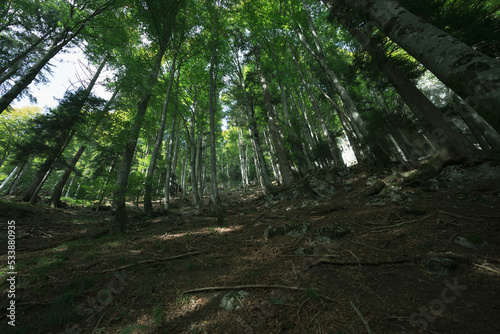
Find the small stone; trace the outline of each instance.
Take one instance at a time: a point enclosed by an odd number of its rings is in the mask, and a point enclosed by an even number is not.
[[[382,206],[386,205],[386,202],[382,199],[376,199],[372,201],[366,203],[365,206]]]
[[[386,184],[382,181],[378,179],[376,181],[365,190],[365,195],[368,196],[374,195],[379,193],[385,188]]]
[[[443,275],[447,274],[452,270],[456,268],[458,264],[456,260],[451,259],[447,258],[431,258],[423,263],[423,267],[429,270],[431,273],[439,275]]]
[[[245,298],[249,293],[242,290],[238,291],[240,292],[231,292],[225,295],[224,296],[221,301],[219,305],[220,307],[225,309],[228,310],[233,310],[241,308],[243,305],[241,301],[241,300]]]
[[[349,233],[351,232],[338,224],[334,224],[333,226],[320,228],[315,232],[315,236],[318,241],[323,242],[331,243],[335,240],[339,239]]]
[[[481,242],[480,243],[478,239],[470,236],[476,236],[471,234],[470,234],[465,237],[457,237],[453,242],[461,246],[471,249],[475,249],[479,247],[483,247],[488,245],[488,243],[481,238]]]

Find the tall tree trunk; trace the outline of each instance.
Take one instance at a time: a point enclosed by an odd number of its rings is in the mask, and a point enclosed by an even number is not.
[[[40,187],[49,171],[52,167],[54,163],[61,155],[71,140],[76,130],[72,130],[66,139],[66,140],[59,143],[54,147],[52,151],[41,166],[40,166],[39,170],[35,175],[30,185],[19,199],[25,202],[32,202],[33,199],[35,199]]]
[[[111,4],[113,4],[115,0],[108,0],[100,6],[88,16],[80,21],[73,27],[65,27],[54,39],[48,49],[31,67],[0,99],[0,115],[9,106],[11,102],[15,100],[20,93],[29,85],[48,62],[61,50],[77,36],[78,36],[85,26],[85,24],[109,8]],[[73,5],[71,10],[74,10]]]
[[[446,121],[442,113],[406,76],[398,67],[379,50],[371,44],[370,40],[349,21],[347,15],[337,12],[339,20],[348,30],[362,45],[366,49],[381,68],[384,73],[388,76],[396,90],[407,104],[413,104],[422,114],[427,121],[433,126],[436,134],[439,133],[439,141],[450,151],[450,155],[454,154],[457,159],[468,157],[473,157],[478,153],[474,146],[469,142],[461,130],[459,130],[450,120]]]
[[[495,150],[500,150],[500,136],[498,132],[487,122],[468,104],[456,94],[452,93],[452,97],[454,101],[457,105],[458,112],[462,118],[466,121],[470,122],[478,131],[480,135],[482,135],[490,147]]]
[[[177,121],[177,114],[174,114],[170,139],[170,145],[168,145],[168,149],[166,151],[166,166],[167,168],[165,180],[164,206],[164,210],[169,213],[170,207],[170,194],[171,174],[173,162],[172,156],[174,151],[175,153],[174,140],[177,144],[179,135],[178,131],[176,131]]]
[[[274,107],[271,101],[271,97],[267,81],[263,73],[260,63],[259,56],[256,57],[257,67],[259,71],[260,81],[263,91],[267,118],[271,137],[274,145],[277,161],[284,186],[288,188],[293,184],[295,179],[290,162],[285,152],[284,148],[277,124],[278,120]]]
[[[264,139],[266,144],[269,148],[271,166],[272,168],[274,177],[277,182],[278,186],[282,184],[283,184],[283,179],[280,170],[279,166],[279,162],[276,161],[276,151],[274,147],[272,142],[269,139],[268,130],[264,129],[263,131]]]
[[[177,49],[174,55],[171,68],[169,81],[167,90],[163,106],[161,117],[160,126],[158,130],[156,139],[147,171],[145,181],[144,204],[144,211],[146,217],[153,217],[152,195],[153,181],[153,177],[156,165],[157,158],[162,146],[165,127],[170,96],[176,70],[176,60],[179,49]]]
[[[353,0],[344,2],[343,6],[356,10],[357,12],[370,18],[379,29],[421,63],[476,110],[489,123],[498,131],[500,130],[500,116],[497,109],[500,104],[500,64],[493,59],[474,49],[452,36],[419,18],[394,1],[390,0]],[[335,2],[330,0],[322,0],[331,9]]]
[[[307,173],[308,167],[306,158],[303,154],[302,150],[302,146],[300,143],[300,131],[298,131],[300,127],[296,121],[296,117],[291,117],[288,106],[287,99],[286,88],[280,75],[279,80],[280,92],[282,104],[284,119],[288,126],[289,132],[289,136],[293,153],[294,159],[300,175],[304,175]]]
[[[76,165],[86,148],[87,144],[81,144],[79,148],[73,157],[69,165],[66,169],[59,181],[52,191],[52,196],[51,196],[49,205],[57,208],[61,206],[61,202],[60,199],[65,185]]]
[[[130,173],[132,161],[136,148],[137,142],[148,104],[152,94],[153,89],[158,79],[158,75],[160,71],[162,58],[165,52],[165,48],[160,48],[157,53],[154,66],[149,75],[149,79],[138,103],[137,112],[132,125],[129,131],[129,134],[118,170],[117,177],[113,199],[114,215],[111,227],[112,234],[124,232],[129,222],[128,216],[126,210],[126,198],[128,179]]]
[[[182,165],[181,184],[182,192],[183,196],[183,201],[186,200],[187,191],[186,188],[187,169],[188,163],[188,149],[186,146],[184,161]]]
[[[244,102],[248,120],[249,131],[254,151],[254,157],[256,164],[257,175],[261,185],[263,188],[266,195],[274,194],[276,190],[270,179],[261,145],[254,111],[250,103],[250,101],[246,92],[246,88],[242,69],[238,58],[236,61],[240,89],[242,90]]]
[[[217,90],[215,86],[215,67],[217,64],[217,50],[219,38],[218,24],[218,9],[215,7],[215,19],[214,26],[216,31],[211,34],[213,35],[212,42],[212,50],[210,67],[209,72],[209,118],[210,136],[209,134],[210,142],[210,156],[211,169],[210,174],[212,207],[214,214],[217,218],[220,225],[223,221],[223,214],[218,191],[217,168],[217,163],[215,129],[216,98]]]
[[[16,176],[14,180],[11,184],[7,190],[5,194],[8,195],[14,190],[15,190],[17,185],[19,181],[22,177],[26,171],[31,165],[32,162],[34,158],[30,158],[28,162],[23,164],[23,165],[20,171]]]
[[[247,148],[246,149],[246,144],[243,143],[243,139],[244,140],[242,131],[240,127],[238,127],[238,148],[240,163],[240,169],[242,180],[242,182],[243,194],[246,195],[248,191],[248,187],[249,183],[248,181],[247,158],[246,152]]]
[[[295,52],[289,43],[289,46],[295,66],[300,76],[314,111],[318,118],[323,135],[328,145],[333,161],[335,165],[340,166],[343,164],[343,161],[339,161],[337,157],[339,156],[337,143],[335,141],[331,136],[327,126],[322,112],[316,100],[316,99],[312,93],[296,58]],[[353,141],[352,137],[348,137],[354,150],[357,159],[361,162],[361,156],[357,148],[358,143]],[[334,102],[334,108],[335,106],[337,111],[339,114],[339,108]],[[343,129],[348,133],[347,129]],[[331,103],[334,101],[330,99]]]
[[[77,151],[69,165],[66,169],[59,181],[53,190],[50,201],[49,205],[56,207],[60,207],[61,202],[60,199],[62,195],[63,189],[75,167],[86,148],[87,144],[82,144]],[[100,65],[89,84],[86,88],[84,94],[83,100],[81,104],[81,109],[83,109],[86,100],[90,94],[107,62],[107,55],[103,61]],[[101,118],[97,122],[94,128],[91,132],[91,138],[93,136],[100,123],[102,119],[108,112],[114,99],[118,93],[116,89],[114,93],[106,105],[101,113],[102,114]]]
[[[7,177],[2,183],[0,186],[0,191],[4,188],[13,176],[15,175],[19,168],[19,165],[17,165],[11,172]]]
[[[195,114],[197,106],[196,101],[195,102],[193,108],[190,126],[190,132],[189,130],[188,135],[190,146],[190,156],[191,178],[192,204],[195,208],[200,209],[201,207],[200,199],[198,191],[197,165],[196,163],[197,157],[197,142],[195,135]]]

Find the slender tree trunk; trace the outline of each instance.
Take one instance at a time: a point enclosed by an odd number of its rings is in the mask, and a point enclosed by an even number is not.
[[[390,0],[354,0],[345,2],[345,5],[370,18],[379,29],[421,63],[446,85],[452,89],[470,105],[489,123],[499,132],[500,126],[500,116],[498,109],[500,102],[500,64],[495,60],[474,49],[452,36],[419,18],[394,1]],[[330,0],[322,0],[330,9],[334,2]]]
[[[128,216],[126,210],[126,195],[128,182],[128,178],[130,173],[132,161],[136,148],[137,142],[148,104],[152,94],[153,89],[158,79],[158,75],[160,71],[162,58],[165,52],[165,48],[160,48],[157,53],[154,68],[151,70],[147,84],[138,103],[137,113],[130,129],[129,134],[118,170],[117,177],[113,199],[113,206],[115,210],[114,217],[111,228],[112,234],[124,232],[129,222]]]
[[[484,138],[490,147],[495,150],[500,150],[500,136],[498,132],[487,122],[468,104],[456,94],[452,94],[452,97],[457,106],[458,111],[461,116],[466,122],[469,121],[478,131]]]
[[[171,91],[174,79],[176,70],[176,60],[179,49],[177,49],[174,55],[171,68],[169,81],[167,91],[166,93],[162,111],[160,125],[157,136],[152,153],[149,165],[147,171],[145,181],[144,204],[145,217],[153,217],[152,195],[153,177],[156,165],[157,158],[162,146],[169,102],[170,96]]]
[[[242,90],[245,107],[247,114],[250,135],[254,151],[254,158],[256,162],[255,166],[258,173],[257,173],[260,183],[263,188],[266,195],[274,194],[276,190],[271,181],[267,169],[266,164],[261,145],[254,111],[251,105],[247,94],[243,73],[239,60],[236,60],[240,89]]]
[[[279,162],[276,161],[276,151],[274,147],[272,142],[269,139],[268,130],[264,129],[263,130],[263,134],[266,145],[269,147],[269,152],[271,165],[274,177],[278,184],[278,186],[282,184],[283,184],[283,179],[280,170],[279,166]]]
[[[5,180],[4,180],[0,186],[0,191],[4,188],[13,176],[15,175],[19,168],[19,165],[17,165],[11,172]]]
[[[289,46],[295,66],[300,76],[314,111],[318,118],[323,135],[328,145],[333,161],[336,166],[340,166],[343,165],[343,161],[338,159],[339,154],[339,150],[336,142],[331,136],[327,126],[322,112],[314,96],[311,91],[298,62],[296,58],[295,53],[290,43]],[[356,148],[355,153],[358,160],[361,161],[361,157]],[[347,137],[350,139],[352,147],[357,147],[357,143],[351,141],[351,138]],[[339,107],[335,105],[335,107]]]
[[[165,182],[164,205],[164,210],[169,213],[170,207],[170,194],[171,174],[173,162],[174,159],[172,157],[175,150],[174,143],[174,139],[177,144],[179,135],[178,131],[176,131],[177,121],[177,114],[174,114],[171,133],[170,142],[166,151],[166,164],[167,168]]]
[[[190,156],[191,178],[192,204],[196,209],[200,209],[201,205],[198,190],[197,167],[196,161],[197,161],[197,142],[195,135],[195,114],[197,106],[195,101],[193,108],[191,121],[190,126],[190,130],[188,134],[190,145]]]
[[[65,185],[76,165],[86,148],[87,144],[82,144],[77,151],[73,157],[69,165],[66,169],[59,181],[53,190],[49,205],[57,208],[61,206],[61,202],[60,199]]]
[[[244,140],[242,131],[240,127],[238,127],[238,148],[240,163],[240,169],[242,180],[242,182],[243,194],[246,195],[248,191],[248,184],[249,186],[248,178],[247,165],[246,144],[243,143],[243,139]]]
[[[59,181],[55,187],[52,193],[49,205],[56,207],[60,207],[61,202],[60,200],[63,190],[63,189],[75,167],[86,148],[87,144],[82,144],[77,151],[74,156],[72,160]],[[90,94],[107,62],[108,57],[106,56],[103,61],[100,65],[89,84],[86,88],[84,94],[80,107],[82,110],[86,100]],[[114,94],[103,109],[101,118],[94,127],[94,128],[91,132],[91,137],[92,137],[99,125],[101,121],[105,114],[107,114],[111,106],[111,104],[118,93],[118,90],[115,90]]]
[[[389,77],[397,91],[407,104],[413,104],[422,114],[427,121],[432,125],[442,144],[446,146],[457,158],[474,157],[478,153],[474,146],[469,142],[461,130],[460,130],[449,120],[447,121],[442,113],[406,76],[401,70],[380,51],[370,43],[370,40],[350,22],[347,19],[344,15],[339,14],[339,19],[349,31],[363,46],[377,62],[385,74]]]
[[[20,198],[20,200],[26,202],[30,202],[35,199],[41,184],[44,180],[47,174],[52,167],[54,162],[60,157],[71,140],[76,130],[71,130],[71,131],[65,141],[58,143],[51,153],[40,167],[38,171],[27,189],[24,193]]]
[[[30,158],[28,162],[23,164],[21,169],[7,190],[5,194],[8,195],[16,188],[17,184],[24,174],[29,167],[30,167],[33,160],[33,158]]]
[[[9,106],[11,102],[15,100],[20,93],[29,85],[48,62],[61,50],[77,36],[78,36],[88,22],[108,9],[116,0],[108,0],[99,7],[87,17],[81,20],[74,27],[66,27],[56,36],[48,49],[32,66],[4,95],[0,98],[0,115]],[[74,10],[73,5],[71,10]]]
[[[282,142],[277,124],[277,116],[271,101],[271,97],[266,79],[263,72],[257,55],[256,59],[259,72],[261,86],[263,91],[267,118],[271,137],[274,145],[277,161],[282,179],[283,185],[288,188],[293,184],[295,179],[290,162],[284,151],[284,147]]]
[[[186,146],[186,150],[183,165],[182,169],[181,184],[182,191],[183,197],[183,201],[186,200],[187,193],[186,184],[187,173],[188,159],[188,150]]]
[[[216,98],[217,90],[215,84],[215,67],[217,64],[217,48],[219,43],[218,18],[218,9],[215,7],[215,23],[214,21],[215,32],[213,32],[211,61],[210,65],[209,76],[209,118],[210,136],[209,134],[210,142],[210,157],[211,171],[210,169],[211,195],[212,207],[214,214],[217,218],[220,225],[223,221],[223,214],[218,191],[217,168],[217,164],[215,126]]]

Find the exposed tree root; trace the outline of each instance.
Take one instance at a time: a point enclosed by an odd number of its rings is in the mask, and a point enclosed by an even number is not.
[[[204,292],[224,290],[234,290],[243,289],[256,288],[279,289],[284,289],[300,291],[307,291],[307,289],[305,288],[295,287],[291,286],[273,285],[240,285],[238,286],[225,286],[207,287],[188,290],[187,290],[181,293],[184,294],[182,295],[187,294],[199,292]]]
[[[451,165],[460,164],[467,162],[470,159],[462,155],[456,154],[452,151],[446,147],[442,147],[435,155],[421,165],[416,172],[412,174],[403,180],[403,184],[410,185],[417,184],[424,181],[437,175],[446,167]]]
[[[117,271],[131,267],[139,264],[148,263],[154,263],[172,260],[194,255],[198,255],[201,252],[197,251],[195,252],[191,252],[171,257],[165,258],[161,258],[145,260],[134,263],[120,267],[116,268],[108,269],[101,271],[101,273],[105,273],[110,272]]]
[[[411,263],[438,257],[448,258],[456,260],[461,262],[468,263],[474,262],[471,258],[468,258],[451,254],[427,254],[427,255],[405,258],[401,258],[392,260],[372,261],[335,261],[324,259],[318,261],[309,265],[309,268],[314,267],[320,264],[340,265],[345,266],[357,266],[361,265],[368,266],[373,266],[386,265],[407,263]]]

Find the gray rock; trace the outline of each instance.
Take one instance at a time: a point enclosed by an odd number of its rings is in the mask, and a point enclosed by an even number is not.
[[[319,229],[314,232],[315,236],[318,241],[330,243],[341,238],[350,232],[349,230],[337,224],[332,225],[334,226],[324,227]]]
[[[385,188],[386,184],[381,180],[378,179],[370,185],[366,190],[365,188],[365,195],[368,196],[374,195],[379,193]]]
[[[488,245],[488,244],[481,236],[473,234],[469,234],[464,237],[458,237],[454,239],[454,243],[455,243],[461,246],[471,249],[475,249],[479,247],[484,247]]]
[[[310,228],[311,224],[306,222],[301,223],[297,222],[288,223],[280,227],[275,228],[270,226],[265,230],[264,235],[266,239],[271,237],[283,235],[292,236],[296,237],[305,235]]]
[[[378,178],[377,176],[373,176],[369,178],[368,178],[366,182],[365,183],[366,186],[370,186],[376,182]]]
[[[382,199],[376,199],[366,203],[365,206],[382,206],[386,205],[386,202]]]
[[[439,275],[444,275],[449,273],[449,272],[457,267],[458,263],[457,261],[452,259],[446,258],[432,258],[428,260],[427,260],[423,263],[423,267],[430,271],[431,273]]]
[[[312,176],[309,180],[309,186],[314,193],[316,195],[323,198],[327,198],[333,196],[336,192],[337,194],[337,189],[332,185],[326,181],[321,179],[316,176]]]
[[[354,188],[350,185],[345,185],[347,186],[343,186],[345,187],[343,188],[345,192],[349,192],[353,190]]]
[[[312,254],[312,251],[311,250],[307,248],[301,248],[303,247],[299,248],[295,250],[294,249],[294,254],[297,255],[307,255]]]
[[[231,292],[223,296],[223,297],[219,305],[222,308],[228,310],[233,310],[241,308],[243,305],[241,300],[245,298],[249,293],[242,290],[238,291],[240,292]]]
[[[333,185],[326,181],[321,179],[316,176],[313,176],[308,180],[309,186],[314,193],[316,195],[323,198],[327,198],[333,196],[337,191],[335,187]]]

